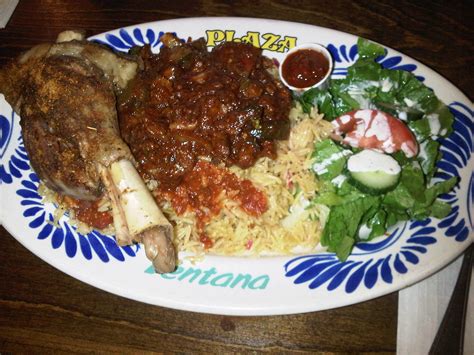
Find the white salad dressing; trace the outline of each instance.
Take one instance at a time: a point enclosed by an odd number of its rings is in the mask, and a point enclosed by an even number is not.
[[[332,122],[336,134],[341,135],[346,134],[342,142],[353,147],[370,147],[377,151],[391,154],[400,149],[404,152],[407,157],[412,157],[417,154],[416,143],[406,137],[409,133],[404,132],[404,130],[395,124],[398,121],[390,115],[378,110],[366,109],[355,111],[352,115],[352,120],[356,121],[353,131],[347,132],[348,128],[346,124],[348,115],[345,115],[333,121]],[[400,129],[403,131],[399,134],[408,141],[401,143],[401,139],[395,136]],[[395,127],[392,126],[392,120],[397,121],[393,124]]]
[[[368,227],[367,224],[364,224],[360,225],[358,234],[359,238],[363,240],[367,240],[368,239],[371,232],[372,232],[372,228]]]
[[[348,155],[350,155],[353,153],[349,150],[344,150],[333,154],[321,162],[319,163],[314,163],[312,167],[313,171],[317,174],[320,175],[324,174],[328,172],[327,167],[337,160]]]
[[[398,114],[398,118],[401,120],[406,121],[407,119],[407,113],[404,111],[399,111]]]
[[[418,158],[422,160],[426,160],[428,157],[426,150],[426,147],[428,143],[428,141],[426,141],[419,144],[419,149]]]
[[[404,98],[404,100],[405,104],[409,107],[412,107],[416,105],[416,102],[408,98]]]
[[[392,136],[390,134],[390,136],[384,143],[383,141],[382,147],[383,151],[390,154],[394,153],[395,149],[395,146],[393,142]]]
[[[351,116],[349,115],[344,115],[339,118],[339,119],[342,124],[346,124],[346,123],[350,122],[351,118]]]
[[[373,117],[373,110],[360,110],[355,113],[354,117],[363,121],[357,125],[354,137],[346,137],[347,143],[358,147],[358,140],[363,137],[370,137],[375,136],[379,142],[383,142],[383,150],[389,153],[393,153],[395,149],[393,142],[391,129],[390,128],[387,117],[384,113],[380,112],[376,113],[375,117]]]
[[[388,92],[393,88],[393,84],[392,81],[387,78],[381,81],[381,91],[384,92]]]
[[[363,172],[382,171],[387,174],[396,175],[400,173],[401,167],[395,159],[388,155],[378,152],[374,150],[366,149],[352,156],[348,159],[347,166],[349,171],[354,172]]]
[[[337,176],[331,180],[331,183],[337,187],[340,188],[344,182],[347,178],[348,177],[342,174]]]
[[[380,81],[365,81],[363,82],[358,82],[357,85],[352,84],[347,87],[347,91],[350,96],[359,103],[360,108],[372,108],[372,104],[371,100],[367,95],[366,89],[373,87],[380,87]]]
[[[431,135],[436,136],[440,133],[441,127],[439,119],[439,115],[440,114],[432,113],[426,116],[426,117],[428,121]]]
[[[366,126],[368,122],[370,122],[372,115],[372,113],[373,111],[369,109],[364,109],[366,110],[359,110],[355,113],[354,117],[360,119],[361,119],[365,122]]]
[[[391,138],[391,132],[386,115],[378,111],[377,113],[370,123],[366,121],[366,127],[369,126],[365,133],[365,137],[370,137],[374,136],[380,141],[385,141]],[[357,113],[356,116],[357,118]]]
[[[403,142],[400,147],[403,152],[404,152],[407,157],[412,157],[416,154],[415,153],[411,147],[410,148],[406,142]]]

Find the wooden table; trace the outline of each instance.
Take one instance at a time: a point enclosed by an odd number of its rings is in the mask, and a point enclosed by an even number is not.
[[[391,294],[365,303],[328,311],[286,316],[260,317],[236,317],[200,314],[155,307],[119,297],[94,288],[65,275],[44,262],[23,247],[0,226],[1,247],[0,252],[0,351],[77,352],[198,351],[203,352],[246,351],[394,352],[396,348],[397,308],[397,293]],[[124,26],[150,21],[184,17],[207,16],[240,16],[270,18],[306,23],[332,28],[366,37],[394,48],[430,66],[451,81],[472,98],[474,91],[474,80],[471,72],[473,65],[473,31],[471,21],[473,6],[467,2],[437,4],[432,1],[395,2],[349,1],[230,1],[224,2],[192,1],[31,1],[21,0],[6,29],[0,30],[0,65],[37,43],[51,41],[64,29],[83,28],[91,35]],[[7,208],[6,202],[1,200],[1,208]]]

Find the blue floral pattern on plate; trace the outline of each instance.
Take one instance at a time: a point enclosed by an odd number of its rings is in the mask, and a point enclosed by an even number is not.
[[[13,134],[14,120],[16,116],[13,110],[9,116],[0,115],[0,183],[11,184],[14,178],[21,178],[24,172],[29,170],[28,158],[24,147],[22,143],[22,137],[18,137],[19,146],[12,151],[10,145]]]
[[[105,235],[97,231],[93,231],[86,234],[78,233],[76,227],[61,219],[54,225],[53,211],[57,206],[50,208],[42,202],[42,197],[38,194],[39,180],[35,173],[30,172],[27,179],[21,181],[22,188],[15,192],[22,198],[21,203],[24,208],[23,216],[30,221],[28,225],[34,232],[39,240],[43,240],[50,239],[52,249],[62,248],[70,259],[78,255],[78,249],[86,260],[92,260],[94,254],[103,262],[108,262],[112,258],[119,261],[125,261],[127,256],[134,257],[139,249],[139,245],[122,247],[118,246],[113,236]]]
[[[458,102],[455,102],[450,105],[450,109],[455,116],[454,131],[449,137],[440,140],[443,159],[437,164],[442,170],[436,177],[443,179],[453,176],[459,176],[459,169],[466,167],[474,150],[474,112],[467,106]],[[474,200],[474,173],[471,169],[471,173],[468,185],[467,194],[465,201],[459,201],[459,194],[451,192],[440,197],[450,204],[454,207],[449,215],[438,224],[439,228],[446,229],[445,234],[448,237],[453,238],[460,243],[469,237],[469,230],[474,230],[473,210]],[[468,220],[459,217],[460,203],[466,203],[466,207]]]
[[[333,77],[346,76],[348,67],[356,61],[358,57],[358,50],[357,43],[349,47],[345,45],[341,45],[339,48],[332,44],[328,44],[327,47],[333,57],[334,63]],[[402,56],[397,56],[387,57],[387,52],[382,56],[378,57],[376,60],[383,68],[387,69],[408,71],[413,73],[417,67],[415,64],[402,64]],[[416,76],[420,81],[424,81],[424,77],[420,76]]]
[[[152,49],[156,47],[158,48],[162,47],[161,36],[166,32],[160,31],[158,33],[151,29],[144,31],[138,28],[132,29],[130,34],[126,29],[119,30],[118,34],[106,34],[105,40],[100,40],[96,39],[93,41],[100,43],[105,44],[114,48],[120,51],[127,51],[133,47],[138,46],[143,46],[148,44]]]

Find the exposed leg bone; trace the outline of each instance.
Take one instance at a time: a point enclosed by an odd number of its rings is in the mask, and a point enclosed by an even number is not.
[[[101,165],[100,164],[99,169],[102,181],[108,193],[109,199],[111,200],[112,210],[113,219],[116,236],[116,240],[119,245],[123,246],[132,244],[133,239],[128,228],[125,215],[123,209],[120,204],[119,193],[112,179],[111,175],[110,170]]]
[[[161,212],[154,199],[133,165],[129,160],[123,159],[113,163],[105,174],[104,182],[111,198],[114,210],[114,223],[118,233],[117,238],[120,244],[130,244],[130,239],[143,243],[147,257],[152,260],[156,271],[162,273],[174,271],[176,264],[176,254],[172,241],[173,227]],[[113,183],[107,186],[110,183],[109,175]]]
[[[145,251],[148,259],[152,260],[155,270],[159,273],[163,273],[174,272],[176,265],[176,256],[174,247],[171,241],[164,231],[158,227],[154,227],[142,233],[142,241],[145,247]]]

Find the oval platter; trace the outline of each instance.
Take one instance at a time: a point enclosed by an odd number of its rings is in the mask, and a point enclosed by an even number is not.
[[[43,260],[73,277],[98,288],[121,296],[155,305],[198,312],[235,315],[271,315],[296,313],[330,309],[371,299],[399,290],[425,278],[442,268],[463,252],[473,242],[473,201],[474,197],[473,150],[474,119],[472,102],[447,80],[420,63],[388,47],[386,55],[378,60],[386,68],[406,70],[412,72],[429,87],[433,88],[439,98],[449,106],[455,117],[454,132],[447,138],[441,141],[443,157],[439,164],[439,180],[458,175],[461,181],[451,193],[441,196],[453,206],[451,214],[442,220],[430,219],[400,223],[390,230],[390,236],[376,239],[369,243],[359,243],[345,262],[339,262],[332,252],[298,256],[248,258],[209,256],[194,264],[185,260],[173,274],[159,275],[154,273],[143,249],[138,246],[118,247],[113,237],[94,232],[84,235],[78,233],[68,222],[67,216],[63,216],[57,227],[51,224],[54,205],[43,204],[37,190],[39,180],[31,169],[22,141],[18,117],[0,95],[0,153],[1,223],[18,241]],[[281,60],[286,52],[295,45],[307,42],[315,42],[325,45],[330,51],[334,59],[333,77],[342,77],[357,57],[357,36],[315,26],[273,20],[242,18],[191,18],[147,23],[119,29],[95,36],[89,39],[107,44],[120,51],[128,51],[132,46],[149,44],[154,52],[159,52],[161,34],[174,31],[180,38],[205,38],[209,47],[230,40],[247,41],[263,49],[266,56]]]

